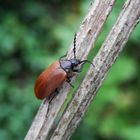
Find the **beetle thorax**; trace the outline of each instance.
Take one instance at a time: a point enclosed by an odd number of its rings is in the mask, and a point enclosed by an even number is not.
[[[76,69],[76,71],[80,69],[81,69],[80,66],[81,62],[80,64],[81,61],[77,59],[72,59],[68,60],[61,60],[60,63],[61,68],[68,73],[73,72],[75,72]]]

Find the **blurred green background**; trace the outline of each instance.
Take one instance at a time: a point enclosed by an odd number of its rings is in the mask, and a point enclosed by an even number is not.
[[[90,5],[90,0],[79,0],[75,1],[61,0],[47,0],[49,1],[41,0],[26,0],[22,1],[18,0],[10,1],[12,0],[0,1],[0,140],[23,140],[28,130],[41,102],[35,98],[33,89],[34,87],[34,82],[39,73],[51,63],[56,60],[66,52],[73,39],[74,32],[78,30],[81,22],[88,10]],[[125,48],[118,59],[109,72],[108,76],[88,110],[83,120],[70,140],[140,140],[140,94],[140,25],[138,25],[131,36]],[[95,49],[91,52],[92,56],[96,53],[112,26],[121,10],[124,0],[120,1],[117,1],[113,10],[107,21],[101,34],[102,34],[97,41]],[[77,86],[81,82],[77,80],[75,85]],[[85,73],[81,73],[80,76],[83,77]]]

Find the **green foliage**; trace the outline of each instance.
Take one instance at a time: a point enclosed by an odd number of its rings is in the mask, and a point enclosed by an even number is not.
[[[36,99],[34,95],[34,82],[39,73],[54,61],[64,54],[65,54],[73,38],[74,31],[77,31],[80,23],[88,9],[90,1],[79,0],[74,2],[61,0],[41,1],[26,0],[24,1],[10,1],[6,0],[1,2],[0,15],[0,72],[0,140],[24,139],[25,136],[30,126],[34,116],[41,102]],[[140,33],[139,35],[140,25],[135,30],[126,46],[126,48],[115,64],[109,72],[103,86],[100,90],[89,109],[84,119],[74,135],[71,139],[87,140],[110,139],[116,139],[139,140],[140,122],[139,118],[140,116],[139,106],[140,104],[139,100],[140,80],[140,66],[139,43]],[[116,19],[122,6],[124,1],[117,1],[116,6],[113,10],[112,13],[104,27],[102,34],[98,40],[95,48],[91,54],[95,54],[102,42],[105,38]],[[81,73],[82,77],[85,73]],[[78,79],[77,82],[79,84]]]

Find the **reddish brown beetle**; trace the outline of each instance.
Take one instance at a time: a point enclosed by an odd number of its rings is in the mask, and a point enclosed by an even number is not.
[[[38,99],[44,99],[46,97],[50,96],[59,86],[63,84],[64,81],[67,81],[73,88],[73,85],[69,82],[71,81],[71,77],[72,73],[77,72],[77,73],[81,72],[82,66],[87,62],[93,65],[90,61],[86,60],[82,60],[82,61],[76,58],[76,35],[75,33],[74,42],[74,48],[73,50],[74,54],[74,58],[69,60],[63,60],[62,58],[66,56],[66,55],[61,57],[59,60],[60,61],[56,61],[43,71],[39,76],[36,81],[34,89],[35,90],[35,94]]]

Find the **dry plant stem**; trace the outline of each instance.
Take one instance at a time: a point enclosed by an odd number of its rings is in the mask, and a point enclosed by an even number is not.
[[[109,69],[115,61],[118,56],[123,48],[128,39],[130,35],[130,34],[139,21],[140,19],[140,0],[127,0],[120,15],[117,20],[114,26],[106,39],[97,55],[93,61],[95,67],[94,69],[91,67],[88,72],[83,81],[81,85],[75,94],[74,97],[68,106],[57,127],[50,140],[68,140],[76,128],[82,118],[88,107],[90,103],[95,96],[97,92],[97,91],[103,82],[103,81],[106,76]]]
[[[94,3],[92,4],[88,13],[84,19],[81,26],[80,25],[80,30],[77,34],[77,39],[78,37],[76,49],[78,53],[76,54],[79,59],[86,59],[86,58],[99,34],[104,23],[105,23],[106,19],[111,11],[112,8],[114,4],[115,0],[94,0]],[[57,95],[48,106],[47,101],[47,99],[45,103],[42,103],[40,108],[33,122],[32,123],[31,127],[28,132],[25,138],[25,140],[38,140],[36,139],[42,140],[46,139],[46,138],[48,135],[53,126],[53,124],[62,106],[66,99],[68,93],[70,89],[70,87],[66,82],[59,91],[58,95]],[[68,54],[67,58],[72,58],[73,56],[73,45],[71,45],[69,52],[68,50]],[[44,109],[46,106],[46,110]],[[39,119],[42,118],[44,119]]]
[[[32,127],[29,129],[28,134],[27,134],[25,139],[29,139],[29,140],[33,139],[34,140],[38,135],[39,131],[37,130],[40,130],[42,127],[43,123],[45,120],[47,114],[48,106],[48,101],[47,103],[45,99],[44,101],[40,107],[36,115],[32,124]]]

